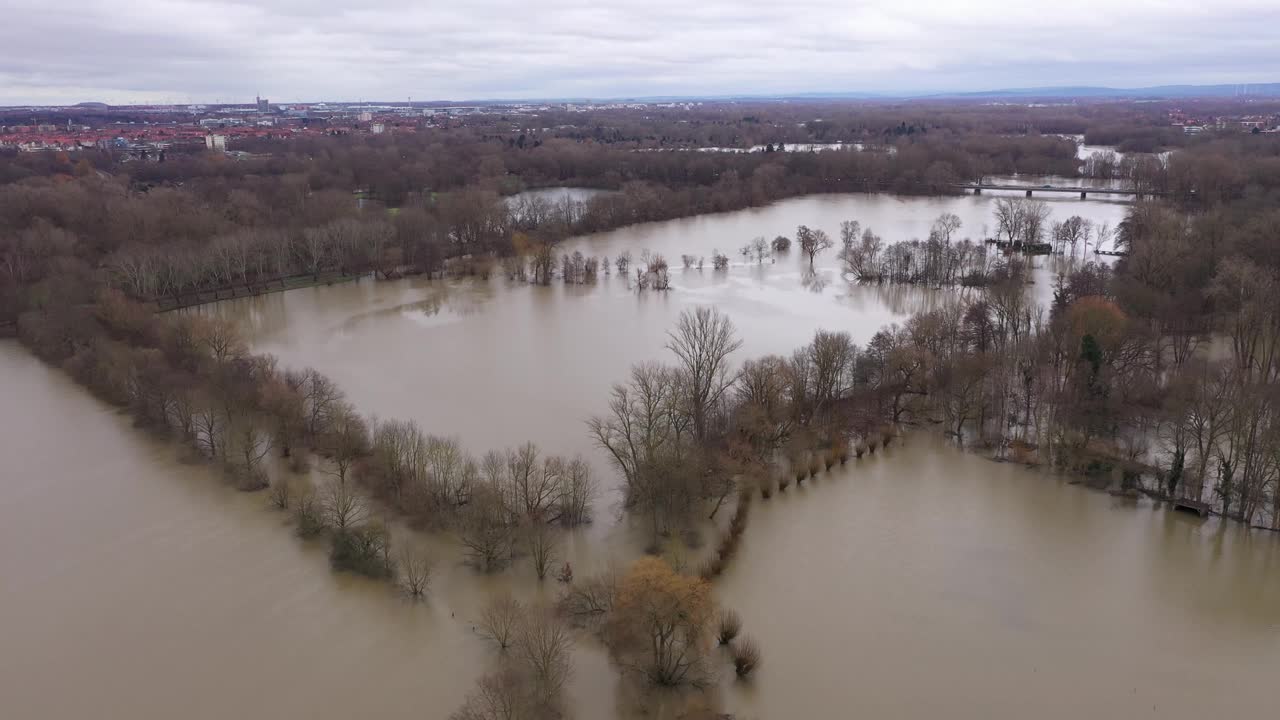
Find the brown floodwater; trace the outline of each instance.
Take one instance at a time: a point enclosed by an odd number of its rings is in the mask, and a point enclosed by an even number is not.
[[[904,443],[756,505],[740,554],[716,588],[764,648],[765,665],[748,685],[722,677],[719,698],[738,717],[1195,717],[1270,710],[1269,682],[1280,657],[1280,562],[1275,538],[1088,491],[1048,476],[963,453],[928,435],[912,435]],[[448,540],[399,531],[396,541],[427,543],[437,557],[438,575],[429,602],[409,604],[382,585],[330,573],[322,547],[300,542],[261,496],[235,493],[205,467],[181,462],[176,449],[132,428],[128,420],[10,342],[0,343],[0,458],[0,699],[5,717],[343,717],[445,718],[492,659],[469,623],[486,598],[499,591],[546,597],[524,564],[490,578],[474,575]],[[579,574],[636,556],[644,536],[618,513],[613,475],[588,439],[582,420],[604,408],[608,387],[638,361],[663,358],[664,334],[683,308],[713,303],[734,318],[746,343],[739,357],[792,350],[819,328],[849,330],[857,341],[948,295],[907,289],[851,286],[840,279],[832,252],[810,277],[794,252],[772,264],[736,263],[727,273],[674,269],[672,292],[638,294],[616,275],[593,287],[536,287],[490,282],[365,281],[228,302],[203,310],[238,319],[259,351],[275,353],[286,366],[312,365],[335,378],[364,413],[417,420],[428,432],[457,436],[473,452],[534,440],[551,453],[582,454],[594,463],[605,487],[593,525],[570,537],[565,551]],[[890,241],[923,235],[938,212],[957,212],[973,236],[988,219],[990,196],[940,199],[830,196],[789,200],[766,208],[639,226],[573,241],[596,255],[648,248],[677,257],[732,249],[756,235],[792,234],[800,222],[836,233],[840,219],[859,219]],[[586,638],[578,646],[569,701],[580,719],[633,715],[601,647]],[[1075,212],[1114,225],[1125,209],[1121,203],[1051,200],[1056,217]]]

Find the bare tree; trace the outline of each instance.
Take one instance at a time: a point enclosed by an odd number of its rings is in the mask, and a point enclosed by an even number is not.
[[[1075,258],[1077,246],[1083,241],[1086,245],[1091,229],[1091,222],[1077,215],[1058,222],[1054,223],[1052,233],[1053,243],[1057,252],[1064,252],[1069,245],[1070,248],[1070,257]]]
[[[507,451],[504,495],[511,512],[533,520],[547,520],[551,512],[560,489],[561,463],[558,458],[547,458],[540,461],[538,447],[531,442],[516,449]]]
[[[328,526],[339,532],[343,532],[362,524],[368,518],[368,509],[363,497],[349,484],[335,478],[326,483],[322,488],[320,502]]]
[[[741,341],[737,339],[733,322],[717,309],[704,306],[681,314],[674,331],[668,334],[669,340],[666,347],[678,357],[683,373],[696,439],[705,440],[708,434],[708,417],[714,406],[718,404],[733,382],[728,363],[729,355],[741,347]]]
[[[816,255],[831,248],[834,244],[830,237],[824,231],[811,229],[801,224],[797,229],[796,237],[801,249],[808,257],[810,261],[810,270],[814,268]]]
[[[679,371],[652,364],[633,366],[631,383],[615,385],[611,395],[609,416],[591,418],[589,426],[598,445],[606,450],[625,478],[625,504],[649,515],[655,539],[672,519],[690,511],[696,498],[697,478],[693,465],[685,461],[693,452],[692,416],[686,399],[692,396],[684,389],[687,383]]]
[[[997,199],[995,203],[994,211],[997,228],[997,238],[1004,238],[1005,242],[1013,243],[1019,241],[1023,234],[1024,218],[1023,207],[1017,198],[1002,197]]]
[[[286,382],[299,389],[303,397],[307,432],[312,438],[317,437],[328,430],[329,423],[338,406],[343,400],[343,393],[332,380],[313,369],[309,368],[299,373],[286,373]]]
[[[855,220],[847,220],[841,222],[840,229],[842,251],[841,249],[842,257],[847,254],[857,241],[861,230],[861,226],[859,222]]]
[[[954,235],[962,226],[962,222],[958,215],[947,212],[939,215],[935,220],[931,228],[930,237],[935,238],[944,243],[950,243]]]
[[[525,609],[523,605],[509,594],[504,594],[493,599],[482,611],[476,625],[477,632],[483,637],[493,642],[504,653],[515,644],[524,619]]]
[[[349,403],[339,402],[334,405],[329,419],[327,432],[320,438],[320,450],[328,457],[331,467],[325,471],[345,483],[356,461],[368,454],[370,445],[368,427],[364,420]]]
[[[423,597],[428,590],[432,574],[433,564],[429,555],[422,551],[406,546],[401,552],[399,560],[400,576],[400,584],[405,593],[416,599]]]
[[[266,474],[261,467],[262,462],[270,452],[272,445],[271,435],[262,431],[248,416],[236,420],[228,434],[230,443],[235,447],[228,455],[230,469],[236,480],[238,489],[249,491],[263,489],[268,483]]]
[[[222,318],[210,316],[198,316],[193,322],[193,328],[197,341],[202,349],[217,362],[224,363],[245,356],[249,350],[241,338],[237,326],[233,323]]]
[[[1048,222],[1051,212],[1048,204],[1040,200],[1030,200],[1022,198],[1024,221],[1023,219],[1021,241],[1024,246],[1036,245],[1043,242],[1048,228]]]
[[[558,491],[556,515],[561,523],[568,526],[579,525],[590,521],[590,505],[596,489],[595,481],[591,474],[590,465],[580,457],[575,458],[563,464]]]
[[[517,659],[528,669],[537,697],[545,707],[555,704],[571,674],[571,653],[573,642],[569,630],[561,620],[552,613],[544,611],[532,611],[527,613],[516,632],[514,648]]]
[[[558,610],[578,624],[587,625],[606,618],[613,608],[620,580],[615,572],[609,571],[569,585],[558,603]]]
[[[628,275],[628,270],[632,261],[632,254],[630,250],[625,250],[617,256],[615,260],[618,275],[624,277]]]
[[[525,527],[522,532],[524,543],[532,561],[538,580],[544,580],[549,570],[554,564],[557,558],[556,537],[550,526],[545,521],[532,520]]]
[[[476,490],[471,500],[463,508],[458,530],[460,539],[474,565],[483,572],[489,572],[500,566],[510,557],[511,545],[511,531],[506,510],[499,489],[482,483]]]
[[[269,499],[272,506],[279,510],[289,510],[293,496],[292,484],[287,477],[281,477],[271,484],[269,495]]]

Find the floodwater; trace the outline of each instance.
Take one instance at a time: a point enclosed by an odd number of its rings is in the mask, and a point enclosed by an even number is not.
[[[1266,712],[1274,705],[1269,684],[1280,657],[1280,563],[1274,538],[1091,492],[1044,475],[965,454],[928,435],[914,435],[890,449],[755,504],[741,551],[716,588],[723,603],[740,611],[766,662],[751,683],[736,683],[725,664],[718,697],[739,718],[836,717],[964,718],[1197,717]],[[445,718],[492,659],[468,622],[494,591],[543,596],[524,564],[489,579],[474,576],[448,541],[399,533],[399,542],[428,542],[437,556],[438,576],[430,601],[415,606],[382,585],[331,574],[322,548],[298,541],[261,496],[234,493],[203,467],[179,463],[176,449],[155,441],[12,342],[0,344],[0,449],[6,462],[0,508],[0,689],[6,717],[55,718],[94,714],[144,719],[182,717]],[[312,365],[335,378],[364,413],[417,420],[427,432],[457,436],[474,452],[534,440],[550,452],[587,455],[607,488],[616,485],[582,422],[604,408],[608,389],[636,361],[663,359],[665,333],[683,308],[712,303],[733,317],[745,341],[740,357],[792,350],[820,327],[848,331],[861,343],[881,326],[946,297],[946,293],[851,285],[840,278],[832,250],[810,272],[797,252],[760,265],[733,252],[754,236],[792,235],[801,222],[837,235],[840,220],[857,219],[890,241],[924,236],[939,212],[956,212],[974,238],[989,219],[991,196],[928,199],[854,195],[799,198],[759,209],[642,225],[575,240],[567,248],[614,257],[624,249],[661,251],[673,264],[671,292],[639,294],[615,274],[593,286],[540,288],[506,282],[364,281],[232,301],[204,309],[239,320],[256,350],[275,353],[286,366]],[[591,526],[567,539],[577,574],[636,556],[642,543],[606,491]],[[598,644],[584,637],[576,654],[570,701],[579,719],[626,716],[615,673]],[[1124,204],[1048,198],[1056,218],[1075,213],[1115,226]],[[735,259],[728,272],[679,268],[681,253],[709,257],[717,247]]]
[[[383,584],[331,573],[323,546],[294,539],[282,516],[267,509],[265,497],[234,492],[205,466],[180,463],[176,449],[133,428],[128,418],[90,396],[61,372],[44,366],[14,341],[0,341],[2,491],[0,512],[0,716],[24,720],[101,717],[153,720],[172,718],[444,718],[457,707],[493,658],[470,627],[486,598],[501,589],[536,595],[526,572],[480,580],[439,547],[431,602],[416,605],[400,598]],[[572,702],[589,718],[613,713],[614,675],[599,647],[583,646],[578,653]]]
[[[1274,713],[1273,669],[1280,660],[1280,547],[1275,538],[1098,493],[1020,468],[956,451],[933,436],[915,435],[888,450],[755,505],[739,556],[717,585],[719,598],[742,613],[745,632],[759,640],[765,663],[751,684],[728,694],[729,708],[745,717],[989,718],[1198,718]]]
[[[573,202],[585,202],[596,196],[607,194],[609,191],[591,188],[567,187],[551,187],[529,190],[509,196],[505,200],[509,203],[514,203],[520,199],[538,199],[556,205],[566,201]]]
[[[842,279],[835,248],[819,256],[812,272],[798,248],[760,263],[737,252],[755,236],[794,235],[798,224],[824,229],[838,242],[840,221],[857,219],[889,242],[927,236],[933,220],[944,211],[957,214],[963,224],[957,236],[987,237],[993,194],[945,198],[900,198],[884,195],[825,195],[792,199],[761,208],[638,225],[569,241],[564,249],[614,259],[630,251],[638,264],[643,250],[664,255],[673,268],[671,292],[636,292],[631,279],[614,273],[593,286],[537,287],[496,278],[488,282],[408,280],[348,283],[226,302],[203,309],[238,321],[257,351],[274,354],[287,367],[312,366],[334,378],[361,410],[386,418],[416,419],[426,432],[457,436],[475,453],[532,441],[554,454],[581,454],[595,461],[601,474],[610,470],[588,437],[583,421],[604,409],[611,384],[625,379],[632,364],[667,359],[666,335],[683,309],[712,304],[732,317],[744,342],[741,357],[787,353],[809,341],[816,329],[845,330],[863,344],[877,331],[947,297],[950,293],[895,286],[861,286]],[[1123,217],[1124,203],[1047,198],[1056,218],[1078,213],[1113,226]],[[713,271],[710,258],[717,250],[731,256],[729,271]],[[1052,289],[1047,272],[1032,290],[1046,302]],[[690,255],[695,266],[683,269],[681,255]]]
[[[856,151],[863,151],[867,146],[861,142],[849,143],[834,142],[836,143],[785,143],[774,146],[780,152],[820,152],[832,150],[852,149]],[[755,153],[766,152],[771,145],[761,144],[745,148],[723,147],[714,146],[695,148],[701,152],[748,153]],[[896,153],[896,147],[887,146],[883,149]]]

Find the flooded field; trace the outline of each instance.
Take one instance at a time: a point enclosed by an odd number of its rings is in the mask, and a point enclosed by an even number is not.
[[[723,677],[717,694],[736,717],[1057,718],[1266,714],[1274,704],[1269,681],[1280,658],[1280,550],[1274,538],[1087,491],[1058,479],[967,454],[927,434],[757,504],[736,561],[716,585],[721,602],[738,610],[764,650],[764,666],[748,685]],[[181,717],[446,718],[489,662],[489,651],[470,628],[477,609],[497,590],[548,596],[523,564],[489,578],[471,572],[447,538],[427,538],[399,529],[400,541],[430,543],[441,571],[428,603],[409,604],[382,585],[331,574],[323,550],[298,541],[261,496],[236,494],[202,466],[183,463],[172,446],[155,441],[13,342],[0,342],[5,494],[0,500],[0,696],[14,718],[59,718],[93,714],[146,719]],[[942,198],[845,195],[798,198],[757,209],[642,225],[573,240],[565,248],[613,258],[625,250],[661,252],[673,263],[671,292],[639,294],[615,274],[592,286],[533,287],[497,278],[486,281],[363,281],[232,301],[205,308],[240,322],[256,351],[274,353],[284,366],[312,366],[333,377],[363,413],[418,421],[426,432],[457,437],[475,453],[532,440],[551,453],[581,454],[593,463],[604,487],[593,524],[569,538],[566,554],[580,574],[637,556],[642,542],[618,510],[613,474],[587,436],[584,419],[603,410],[608,389],[635,362],[665,359],[664,336],[682,309],[711,303],[732,317],[745,343],[737,358],[789,352],[820,328],[849,331],[860,344],[880,327],[947,297],[942,291],[851,285],[840,276],[834,250],[820,256],[812,274],[796,250],[760,265],[735,251],[756,236],[792,235],[800,223],[837,235],[840,220],[857,220],[890,241],[924,237],[937,214],[953,211],[964,223],[959,236],[985,237],[993,196]],[[637,717],[600,645],[584,638],[577,649],[570,698],[576,718]],[[1124,216],[1121,202],[1046,198],[1058,220],[1074,213],[1113,226]],[[682,253],[709,258],[704,270],[679,268]],[[734,259],[726,273],[709,269],[715,249]],[[1034,293],[1043,298],[1049,273],[1041,270]]]

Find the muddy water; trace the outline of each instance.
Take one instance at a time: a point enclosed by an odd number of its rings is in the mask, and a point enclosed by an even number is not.
[[[736,250],[756,236],[793,235],[800,224],[823,229],[838,240],[840,221],[858,220],[890,242],[926,236],[935,217],[947,211],[962,218],[961,236],[986,237],[994,196],[902,199],[878,194],[803,197],[756,209],[635,226],[571,241],[565,250],[615,258],[624,251],[661,253],[672,263],[672,292],[636,293],[627,277],[607,276],[594,286],[533,287],[496,278],[489,282],[409,280],[344,284],[232,301],[204,309],[239,321],[257,350],[275,354],[285,366],[313,366],[335,378],[359,407],[378,416],[416,419],[428,432],[457,435],[474,452],[531,441],[554,453],[585,454],[607,470],[585,431],[584,420],[603,409],[611,383],[624,379],[632,363],[666,358],[666,334],[682,310],[698,305],[715,305],[735,320],[744,341],[741,357],[792,352],[820,328],[849,331],[860,344],[887,323],[899,321],[949,295],[911,288],[849,284],[840,276],[835,249],[819,256],[812,272],[798,248],[762,263],[743,258]],[[1047,200],[1057,218],[1078,213],[1113,226],[1123,217],[1123,203],[1072,199]],[[733,265],[727,272],[712,271],[710,258],[716,250],[730,254]],[[681,254],[705,259],[703,270],[681,268]],[[1047,301],[1051,288],[1045,272],[1033,292]]]
[[[1203,717],[1210,711],[1268,711],[1269,681],[1280,658],[1280,564],[1274,539],[1117,501],[1024,470],[986,462],[922,436],[756,507],[740,555],[717,589],[765,649],[765,665],[751,685],[722,681],[724,702],[741,717],[1131,717]],[[322,550],[295,540],[261,497],[234,494],[204,469],[185,463],[10,342],[0,345],[0,444],[4,465],[0,517],[0,687],[7,717],[58,718],[92,713],[135,718],[261,716],[444,718],[491,659],[467,620],[499,588],[537,595],[527,566],[481,580],[459,565],[457,549],[432,539],[440,570],[431,602],[415,607],[383,587],[330,574]],[[812,277],[794,252],[772,264],[736,263],[727,273],[675,269],[670,294],[636,294],[616,275],[589,289],[485,283],[363,282],[235,301],[208,309],[240,320],[259,350],[276,353],[285,365],[312,365],[334,376],[364,412],[418,420],[428,432],[457,435],[473,451],[533,440],[553,452],[586,454],[604,469],[582,426],[633,361],[662,358],[664,333],[682,308],[713,303],[734,317],[746,341],[742,355],[790,351],[819,327],[848,330],[861,342],[881,326],[940,299],[936,293],[850,286],[839,279],[833,253],[821,258]],[[635,227],[575,241],[592,255],[650,248],[669,255],[730,250],[756,235],[792,234],[800,222],[836,233],[840,219],[858,219],[891,241],[924,234],[939,211],[960,213],[968,235],[987,221],[989,198],[909,199],[852,196],[797,199],[762,209]],[[605,495],[593,526],[568,542],[578,572],[636,554],[639,541]],[[615,677],[598,645],[580,643],[570,695],[578,718],[614,717],[619,705]],[[1123,205],[1073,199],[1051,202],[1056,215],[1075,212],[1115,225]]]
[[[738,559],[718,584],[720,598],[743,614],[745,632],[759,639],[766,662],[756,680],[727,694],[731,711],[758,717],[1039,718],[1219,717],[1274,712],[1272,676],[1280,655],[1280,545],[1272,538],[1125,501],[954,450],[929,436],[914,436],[882,456],[864,459],[756,506]]]
[[[235,493],[204,467],[180,463],[171,445],[150,440],[113,409],[97,401],[57,371],[46,368],[13,341],[0,341],[0,458],[0,713],[0,717],[29,719],[99,717],[157,720],[165,718],[444,718],[457,707],[491,659],[469,623],[486,598],[498,589],[532,587],[519,573],[482,584],[441,552],[432,602],[412,605],[378,584],[331,573],[323,548],[296,540],[261,496]],[[586,646],[578,653],[573,701],[589,717],[612,714],[614,676],[600,650]]]

